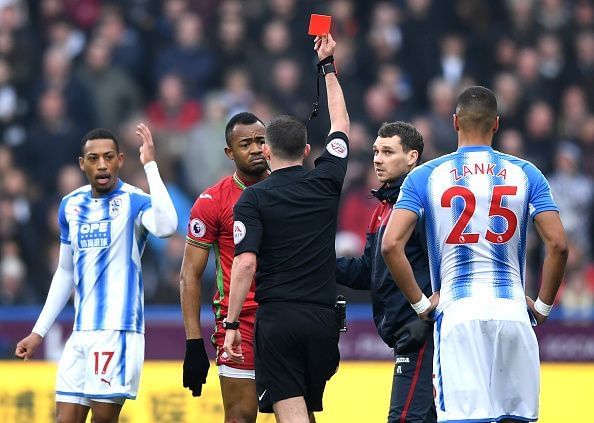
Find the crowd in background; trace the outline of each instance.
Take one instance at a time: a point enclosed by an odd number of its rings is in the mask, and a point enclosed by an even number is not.
[[[370,213],[377,203],[368,193],[379,186],[372,167],[372,144],[383,121],[405,120],[413,123],[425,138],[425,161],[456,149],[456,135],[451,123],[457,94],[470,83],[490,87],[497,96],[502,123],[494,147],[534,162],[548,178],[571,244],[565,281],[558,299],[566,319],[590,316],[594,301],[593,229],[594,127],[594,3],[590,0],[401,0],[385,1],[327,0],[0,0],[0,306],[42,304],[55,269],[59,247],[57,212],[61,197],[87,182],[77,163],[82,135],[96,126],[116,130],[127,160],[120,177],[127,182],[148,189],[138,157],[139,142],[134,133],[137,122],[145,121],[154,133],[160,171],[175,202],[180,222],[178,234],[167,240],[150,239],[143,261],[146,304],[179,302],[179,276],[187,219],[194,198],[205,188],[233,171],[233,164],[223,155],[225,121],[236,112],[250,110],[267,123],[276,114],[291,114],[306,122],[316,93],[315,57],[307,27],[310,13],[332,14],[332,32],[338,44],[335,57],[351,120],[351,157],[342,199],[337,247],[339,254],[361,254]],[[533,294],[539,281],[542,252],[534,233],[528,246],[527,291]],[[308,123],[308,136],[314,152],[322,147],[329,126],[324,105],[319,116]],[[211,262],[206,287],[214,291],[214,268]],[[207,303],[211,297],[208,292],[201,297]]]

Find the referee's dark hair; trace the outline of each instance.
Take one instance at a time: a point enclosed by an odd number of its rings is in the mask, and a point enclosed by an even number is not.
[[[418,153],[416,165],[420,165],[424,146],[424,141],[422,136],[414,126],[408,123],[400,121],[390,122],[392,123],[384,122],[378,130],[378,136],[382,138],[390,138],[396,136],[400,138],[403,151],[407,153],[415,149]]]
[[[236,125],[250,125],[259,122],[265,125],[258,117],[253,114],[249,112],[241,112],[234,115],[228,122],[225,129],[225,136],[226,142],[228,147],[231,147],[231,135]]]
[[[103,128],[97,128],[93,129],[83,136],[81,143],[81,151],[84,156],[84,150],[87,142],[91,140],[102,139],[109,139],[113,141],[115,145],[117,154],[120,151],[119,146],[119,141],[116,136],[113,132],[107,129]]]
[[[293,117],[285,115],[281,115],[272,120],[266,129],[266,141],[275,155],[282,159],[289,160],[300,159],[304,153],[304,150],[307,143],[307,131],[305,125]]]
[[[478,131],[481,135],[492,131],[494,122],[497,116],[497,101],[495,96],[491,90],[481,86],[472,86],[463,91],[458,98],[457,102],[456,111],[460,128],[469,131]]]

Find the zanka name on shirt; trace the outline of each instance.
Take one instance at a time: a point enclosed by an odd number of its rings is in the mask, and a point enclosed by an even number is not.
[[[469,175],[474,175],[478,174],[489,175],[500,177],[504,180],[506,180],[507,174],[506,168],[496,169],[497,164],[491,163],[476,163],[473,165],[463,165],[461,175],[459,169],[454,168],[449,171],[453,174],[455,181],[458,181],[465,177]]]

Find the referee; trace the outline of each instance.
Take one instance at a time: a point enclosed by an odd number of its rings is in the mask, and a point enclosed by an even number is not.
[[[307,143],[305,126],[290,116],[276,117],[267,127],[264,154],[270,162],[272,173],[266,180],[245,189],[234,209],[235,258],[232,266],[230,301],[227,318],[224,348],[230,360],[243,361],[238,317],[253,277],[256,272],[255,300],[260,304],[256,316],[255,343],[256,386],[260,412],[275,413],[277,422],[314,422],[313,412],[322,410],[322,398],[326,382],[336,372],[339,361],[339,330],[334,307],[336,296],[335,270],[336,266],[335,239],[339,199],[347,166],[349,120],[342,91],[335,73],[333,58],[336,43],[329,34],[313,40],[320,62],[317,67],[325,78],[331,127],[326,146],[311,172],[301,166],[311,150]]]

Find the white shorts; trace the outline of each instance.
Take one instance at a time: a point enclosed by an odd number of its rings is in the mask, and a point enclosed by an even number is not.
[[[112,330],[100,330],[98,331],[74,331],[66,343],[58,365],[56,388],[56,401],[90,405],[90,401],[109,402],[121,404],[127,399],[136,399],[144,357],[144,335],[140,333]]]
[[[219,376],[230,378],[241,379],[255,379],[255,370],[241,369],[234,368],[226,365],[218,365],[218,372]]]
[[[492,320],[448,321],[447,313],[438,318],[435,327],[434,375],[435,400],[439,422],[490,422],[499,421],[506,417],[522,421],[536,421],[538,416],[540,371],[538,346],[535,334],[529,323],[505,320]]]

